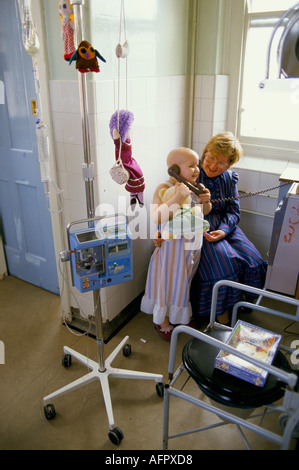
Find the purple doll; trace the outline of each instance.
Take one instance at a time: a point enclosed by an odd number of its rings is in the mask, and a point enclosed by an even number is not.
[[[121,149],[120,158],[123,165],[129,174],[129,178],[126,184],[125,188],[130,194],[130,205],[135,205],[137,200],[142,207],[144,203],[143,196],[145,186],[143,174],[138,164],[132,156],[132,151],[131,140],[129,135],[130,129],[134,119],[133,113],[127,110],[121,110],[115,112],[111,117],[109,125],[110,129],[110,134],[114,141],[115,147],[115,153],[116,161],[119,157],[119,153],[120,141],[121,143]]]

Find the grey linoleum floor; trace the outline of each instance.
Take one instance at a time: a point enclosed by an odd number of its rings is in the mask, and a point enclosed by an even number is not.
[[[100,384],[96,382],[55,399],[56,418],[50,421],[45,418],[43,408],[43,397],[87,373],[86,367],[74,359],[70,368],[63,367],[61,360],[64,344],[97,361],[96,342],[94,338],[71,333],[61,321],[59,296],[10,276],[0,282],[0,340],[5,344],[5,364],[0,364],[0,450],[162,450],[163,412],[163,399],[156,394],[155,382],[150,380],[109,379],[115,423],[122,431],[125,437],[117,447],[108,438],[108,422]],[[113,366],[133,370],[163,374],[165,383],[168,377],[169,344],[161,339],[153,326],[151,316],[139,313],[105,345],[105,357],[109,355],[125,336],[129,334],[132,353],[129,358],[120,353],[113,362]],[[229,424],[220,428],[169,440],[169,450],[240,450],[247,449],[235,425]],[[177,432],[194,427],[204,426],[217,421],[217,417],[201,409],[172,397],[170,412],[170,432]],[[298,338],[299,324],[292,325],[284,332],[291,321],[254,312],[242,318],[283,334],[283,343],[289,345],[293,339]],[[252,449],[278,449],[277,445],[244,430]],[[280,430],[276,413],[266,418],[267,427],[276,432]],[[190,379],[184,390],[199,397],[204,396]],[[189,338],[180,334],[177,359],[179,365],[181,348]],[[290,333],[297,332],[297,336]]]

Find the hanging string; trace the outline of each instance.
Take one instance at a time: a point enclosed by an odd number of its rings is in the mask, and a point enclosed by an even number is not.
[[[129,47],[126,35],[126,26],[125,9],[124,0],[121,0],[120,18],[119,29],[119,42],[116,48],[116,55],[118,58],[118,114],[120,107],[120,74],[121,76],[120,67],[121,67],[120,60],[121,58],[125,58],[126,63],[125,80],[125,84],[126,88],[125,93],[125,100],[126,100],[125,104],[127,109],[128,103],[128,63],[127,56],[129,51],[128,49]],[[124,38],[124,42],[122,42],[122,26],[123,28]]]

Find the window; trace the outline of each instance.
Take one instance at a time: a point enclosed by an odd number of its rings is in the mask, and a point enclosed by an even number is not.
[[[267,53],[270,39],[273,33],[275,26],[282,15],[294,5],[294,0],[247,0],[247,12],[245,24],[245,37],[241,77],[240,100],[238,124],[238,134],[243,145],[248,145],[254,153],[258,155],[262,148],[268,147],[274,149],[284,149],[291,156],[299,159],[298,147],[299,135],[299,78],[282,78],[278,80],[279,72],[277,57],[280,38],[288,18],[277,31],[274,37],[269,58],[269,80],[265,81],[267,68]],[[299,7],[296,22],[299,26]]]

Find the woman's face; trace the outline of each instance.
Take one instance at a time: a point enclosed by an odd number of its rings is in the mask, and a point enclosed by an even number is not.
[[[220,154],[211,154],[208,150],[205,154],[202,165],[203,169],[208,177],[213,177],[218,176],[223,173],[223,172],[229,168],[229,158]]]

